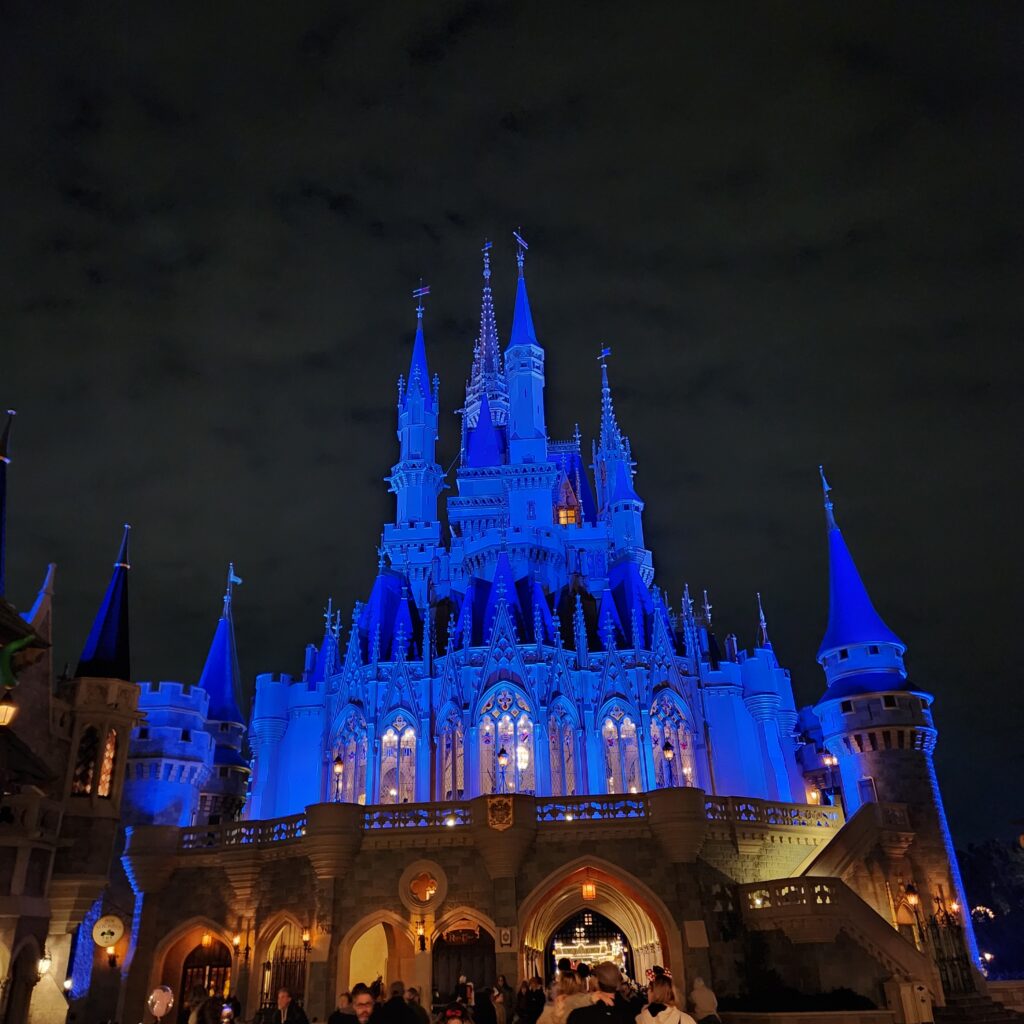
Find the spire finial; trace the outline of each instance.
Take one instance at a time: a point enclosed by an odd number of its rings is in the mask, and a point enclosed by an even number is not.
[[[692,618],[693,616],[694,602],[690,594],[688,583],[684,583],[684,590],[683,597],[684,611],[687,617]]]
[[[10,436],[13,420],[16,415],[16,411],[12,409],[7,409],[6,411],[8,418],[6,423],[0,436],[0,463],[9,464],[11,460],[9,448],[10,440]]]
[[[132,527],[128,522],[123,524],[124,533],[118,555],[118,559],[114,564],[114,568],[121,568],[130,569],[129,554],[129,534]]]
[[[830,497],[831,488],[826,479],[822,465],[819,465],[819,472],[821,479],[823,490],[824,505],[826,516],[827,525],[829,530],[837,529],[837,525],[834,517],[833,504]]]
[[[529,246],[521,235],[519,230],[515,230],[513,234],[517,247],[517,257],[518,277],[524,278],[524,272],[525,254],[528,250]]]
[[[762,603],[761,593],[757,592],[757,600],[759,621],[758,619],[760,646],[765,647],[771,646],[770,641],[768,636],[767,625]]]
[[[489,285],[491,276],[490,259],[490,251],[493,246],[493,242],[485,238],[484,244],[481,250],[483,257],[483,276],[485,284]]]
[[[381,537],[380,543],[377,550],[378,558],[378,572],[379,574],[383,572],[385,566],[386,556],[386,549],[384,543],[383,533]]]
[[[707,589],[703,589],[703,611],[707,626],[710,628],[712,624],[712,613],[713,605],[710,603]]]
[[[413,289],[412,296],[417,299],[416,311],[418,320],[422,320],[424,310],[423,299],[430,294],[430,285],[423,285],[423,280],[421,276],[419,288]]]
[[[333,597],[329,596],[327,604],[324,610],[325,632],[331,631],[333,623]]]
[[[242,579],[235,573],[235,567],[233,562],[229,562],[226,586],[224,597],[224,606],[223,613],[225,616],[229,614],[233,591],[233,586],[242,584]]]

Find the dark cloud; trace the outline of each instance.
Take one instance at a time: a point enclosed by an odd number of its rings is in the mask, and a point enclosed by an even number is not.
[[[244,671],[296,670],[328,594],[345,604],[365,595],[376,566],[375,542],[392,506],[383,479],[394,459],[394,381],[409,365],[412,289],[422,274],[433,287],[426,329],[445,409],[457,408],[476,330],[481,239],[494,237],[498,326],[507,333],[515,277],[508,231],[520,224],[530,239],[530,296],[548,360],[548,417],[553,437],[594,433],[598,414],[596,350],[610,343],[619,416],[632,438],[660,582],[677,598],[684,580],[711,590],[718,622],[752,642],[757,590],[764,595],[774,641],[806,702],[821,692],[814,652],[826,619],[826,571],[816,464],[832,470],[838,514],[879,609],[908,644],[914,680],[938,694],[939,766],[956,831],[966,837],[1005,829],[1000,780],[1023,768],[1012,720],[1020,711],[1012,649],[1021,615],[1017,387],[1021,358],[1023,14],[1016,5],[727,6],[493,3],[346,5],[306,2],[280,6],[7,5],[0,13],[3,265],[2,404],[19,407],[11,481],[9,588],[25,607],[49,560],[58,561],[59,658],[74,661],[104,584],[122,520],[134,522],[133,604],[137,670],[142,677],[196,677],[212,632],[228,559],[246,579],[236,606]],[[457,454],[458,420],[442,417],[442,462]]]

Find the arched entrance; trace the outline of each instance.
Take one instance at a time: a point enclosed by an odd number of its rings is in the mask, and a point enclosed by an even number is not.
[[[304,1003],[306,978],[307,952],[306,945],[302,940],[302,931],[293,920],[289,919],[275,932],[268,945],[266,956],[261,966],[260,983],[259,1010],[264,1011],[276,1008],[276,995],[280,988],[288,988],[294,1000],[300,1005]]]
[[[38,969],[39,953],[34,940],[30,939],[23,944],[11,963],[10,971],[5,983],[7,989],[4,1019],[5,1024],[25,1024],[33,989],[38,980]]]
[[[581,962],[593,966],[601,962],[610,961],[617,964],[627,977],[636,978],[632,949],[621,928],[608,918],[595,910],[579,911],[563,922],[552,935],[545,948],[545,965],[553,965],[563,958],[568,958],[574,968]]]
[[[177,1002],[179,1023],[187,1024],[190,1011],[190,1003],[193,993],[204,992],[206,996],[224,998],[231,994],[232,974],[232,956],[228,947],[207,932],[186,956],[183,962]]]
[[[410,984],[416,976],[413,938],[408,923],[389,911],[379,911],[362,919],[346,933],[339,948],[337,981],[338,991],[344,991],[361,982],[370,985],[379,977],[385,984],[399,978]]]
[[[440,1002],[448,1002],[454,999],[459,978],[464,976],[479,992],[496,981],[496,963],[494,938],[486,929],[482,929],[476,922],[466,920],[456,922],[434,941],[432,949],[432,967],[433,987],[440,993]]]
[[[682,980],[682,941],[678,928],[664,903],[651,889],[613,864],[593,858],[582,858],[556,872],[540,883],[521,905],[519,918],[522,941],[520,966],[521,976],[528,977],[534,974],[550,979],[554,971],[553,942],[565,923],[588,911],[605,919],[620,932],[631,953],[633,977],[642,982],[647,969],[658,963],[669,968]]]

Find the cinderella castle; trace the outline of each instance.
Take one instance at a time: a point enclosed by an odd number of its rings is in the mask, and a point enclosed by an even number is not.
[[[790,676],[773,649],[763,611],[753,651],[716,634],[709,597],[656,585],[633,451],[616,412],[605,351],[601,360],[597,439],[551,439],[545,420],[545,348],[535,327],[524,270],[527,245],[516,235],[518,272],[510,330],[503,346],[492,294],[489,244],[485,248],[480,326],[462,408],[453,480],[438,461],[441,382],[430,372],[421,288],[409,372],[398,379],[397,458],[387,479],[395,499],[394,521],[384,525],[376,573],[346,625],[329,605],[321,642],[305,647],[301,672],[259,674],[247,717],[233,628],[233,566],[204,670],[195,681],[136,682],[127,650],[127,533],[77,677],[138,683],[128,754],[112,766],[111,789],[125,827],[108,877],[79,915],[38,941],[61,953],[51,975],[83,1013],[136,1020],[153,986],[170,985],[179,1004],[193,987],[239,996],[248,1017],[272,1006],[277,987],[289,984],[311,1016],[329,1013],[336,993],[361,980],[399,978],[443,996],[463,973],[478,983],[550,974],[557,954],[593,960],[614,956],[632,978],[665,964],[685,987],[698,974],[739,1004],[781,990],[796,998],[849,989],[907,1024],[950,1013],[984,987],[932,757],[937,736],[930,693],[907,677],[905,645],[875,611],[836,519],[824,473],[824,514],[830,565],[828,626],[817,655],[825,683],[814,706],[797,709]],[[114,920],[115,941],[96,939],[97,922]]]

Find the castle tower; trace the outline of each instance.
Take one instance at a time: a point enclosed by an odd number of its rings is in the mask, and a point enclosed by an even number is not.
[[[830,564],[830,606],[828,626],[817,656],[826,676],[827,689],[814,707],[827,751],[837,759],[847,819],[866,803],[905,804],[916,836],[907,853],[903,882],[917,887],[924,915],[958,908],[972,961],[977,963],[978,956],[954,848],[939,789],[933,757],[937,735],[932,716],[933,695],[909,683],[903,659],[906,646],[884,622],[873,605],[835,519],[830,489],[822,472]]]
[[[509,422],[509,392],[502,366],[491,285],[490,251],[494,243],[487,241],[482,248],[483,260],[483,286],[480,319],[480,330],[474,349],[474,357],[470,378],[467,385],[463,414],[463,449],[465,445],[465,432],[478,424],[481,401],[486,395],[494,423],[503,429]]]
[[[243,717],[238,705],[240,679],[231,607],[233,586],[243,581],[235,574],[233,562],[229,567],[223,608],[199,682],[199,687],[210,695],[205,729],[213,739],[212,769],[200,789],[197,821],[201,824],[216,824],[237,819],[244,804],[249,771],[248,764],[242,753],[245,731]]]
[[[386,526],[384,542],[393,564],[407,564],[417,604],[422,607],[427,601],[429,571],[441,536],[436,502],[443,485],[443,473],[436,461],[435,447],[438,436],[439,381],[429,377],[423,329],[423,298],[430,288],[419,288],[415,294],[419,301],[417,308],[417,323],[408,381],[399,380],[398,424],[399,458],[387,479],[392,493],[396,494],[396,523]]]

